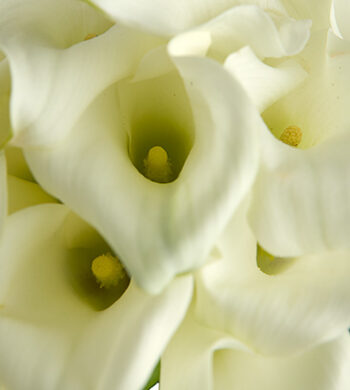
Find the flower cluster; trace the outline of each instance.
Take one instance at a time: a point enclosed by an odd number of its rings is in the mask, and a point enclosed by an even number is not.
[[[350,134],[350,9],[348,0],[9,0],[0,0],[0,387],[9,390],[148,390],[157,382],[162,390],[345,390],[350,388]]]

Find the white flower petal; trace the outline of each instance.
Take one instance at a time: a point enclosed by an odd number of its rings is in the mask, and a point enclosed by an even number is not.
[[[210,32],[212,39],[212,45],[210,54],[221,62],[231,53],[245,46],[250,46],[253,51],[261,58],[268,57],[277,57],[290,56],[300,52],[306,44],[310,35],[309,30],[312,23],[308,20],[301,20],[297,21],[282,15],[278,17],[272,13],[266,12],[263,9],[253,5],[241,5],[228,10],[207,23],[199,27],[198,29]]]
[[[218,244],[218,248],[223,258],[202,268],[197,279],[196,304],[196,315],[208,326],[225,331],[238,338],[255,350],[265,354],[284,354],[302,351],[316,344],[338,336],[350,323],[350,287],[348,281],[350,270],[350,251],[342,252],[328,252],[295,258],[277,259],[269,261],[283,263],[284,267],[271,274],[264,273],[258,268],[257,241],[248,225],[243,207],[234,218]],[[308,220],[304,218],[302,223]]]
[[[192,55],[205,56],[211,44],[211,35],[209,31],[197,30],[192,31],[183,33],[176,36],[170,41],[168,48],[172,55],[181,56],[190,56]]]
[[[309,75],[303,84],[284,97],[280,99],[263,113],[263,117],[270,129],[278,138],[286,127],[296,125],[301,129],[303,134],[300,148],[304,149],[309,148],[325,140],[350,128],[350,118],[348,114],[350,80],[349,76],[350,68],[350,55],[339,55],[329,54],[331,47],[327,47],[327,29],[313,34],[307,46],[302,53],[297,56],[296,60],[302,65]]]
[[[95,4],[110,15],[116,20],[121,21],[167,36],[173,35],[196,26],[209,20],[232,7],[246,3],[246,1],[234,0],[211,0],[204,2],[201,0],[185,0],[169,1],[165,2],[161,0],[144,1],[130,0],[120,0],[116,2],[112,0],[89,0],[89,2]],[[248,3],[282,13],[284,9],[279,0],[252,0]]]
[[[160,384],[162,389],[167,390],[189,389],[194,390],[212,390],[214,382],[213,361],[213,355],[216,350],[228,348],[239,349],[244,347],[230,336],[211,328],[206,327],[199,325],[190,309],[189,312],[168,345],[161,359],[161,367]]]
[[[331,26],[336,35],[345,40],[350,40],[350,28],[349,24],[350,12],[350,3],[346,0],[333,0],[331,10]]]
[[[250,350],[236,339],[224,333],[219,332],[212,328],[204,326],[191,315],[188,315],[166,349],[161,362],[161,372],[160,385],[163,390],[175,390],[179,389],[204,390],[240,389],[249,390],[280,390],[281,388],[291,390],[342,390],[347,388],[350,383],[348,372],[350,360],[350,336],[344,330],[339,338],[326,344],[322,344],[299,355],[266,357]]]
[[[308,19],[312,20],[312,30],[317,31],[321,29],[327,29],[329,26],[329,20],[331,4],[331,0],[321,0],[323,1],[315,0],[282,0],[282,2],[289,15],[297,19]]]
[[[54,142],[63,138],[69,131],[82,112],[95,97],[112,82],[128,76],[135,70],[137,63],[144,53],[163,42],[155,37],[129,30],[121,26],[108,27],[112,25],[92,8],[80,2],[70,1],[37,0],[30,2],[17,0],[12,2],[2,2],[0,8],[0,46],[8,56],[13,80],[11,100],[11,119],[16,138],[12,141],[17,145],[41,145]],[[88,34],[102,34],[96,38],[81,42]]]
[[[350,168],[348,154],[350,140],[348,133],[328,140],[310,150],[294,150],[282,144],[271,142],[271,148],[266,142],[264,152],[269,158],[265,157],[254,190],[253,204],[251,214],[251,222],[258,240],[265,249],[278,256],[297,256],[310,253],[349,248],[349,241],[350,227],[348,223],[350,214],[349,185]]]
[[[241,199],[248,190],[255,176],[258,161],[255,131],[264,126],[257,112],[240,87],[220,66],[209,60],[198,58],[176,58],[175,62],[184,78],[193,113],[195,126],[195,141],[179,177],[172,183],[164,184],[154,183],[142,176],[132,164],[127,147],[127,135],[121,125],[113,88],[101,97],[98,102],[89,108],[65,144],[52,150],[40,151],[27,151],[26,156],[35,176],[46,190],[61,199],[99,231],[124,260],[127,268],[139,284],[148,291],[156,292],[161,290],[175,274],[190,270],[204,262],[213,244]],[[147,84],[141,95],[135,93],[146,105],[139,105],[137,100],[131,101],[134,105],[129,109],[141,118],[147,114],[147,107],[162,115],[171,116],[181,127],[186,124],[186,116],[189,109],[186,105],[187,99],[180,78],[173,74]]]
[[[5,386],[13,390],[47,390],[61,388],[68,390],[81,390],[89,388],[105,390],[114,389],[139,390],[146,382],[169,339],[184,315],[192,295],[192,277],[177,278],[160,296],[152,297],[139,290],[132,282],[121,298],[106,310],[95,311],[83,301],[72,283],[70,270],[73,263],[78,264],[86,260],[87,252],[78,248],[73,250],[66,247],[60,233],[69,211],[62,205],[42,205],[23,210],[10,216],[0,244],[1,272],[0,300],[2,304],[0,315],[0,345],[3,352],[0,356],[0,375]]]
[[[252,353],[232,350],[219,351],[214,355],[215,390],[227,389],[262,390],[341,390],[349,388],[350,384],[349,368],[350,362],[350,335],[346,332],[336,340],[316,347],[302,354],[286,358],[280,357],[269,358]]]
[[[147,52],[140,62],[138,67],[132,80],[134,82],[141,81],[161,76],[167,74],[173,70],[173,65],[168,55],[166,45],[162,45],[158,47]]]
[[[300,65],[292,60],[287,61],[276,67],[271,67],[260,61],[249,47],[245,47],[229,56],[226,60],[224,65],[226,69],[235,76],[243,86],[252,100],[258,108],[260,112],[264,111],[267,107],[289,92],[301,83],[305,79],[307,74]]]
[[[344,55],[346,55],[350,54],[350,40],[345,40],[336,35],[332,30],[329,30],[328,34],[327,47],[328,52],[330,57],[332,58]]]

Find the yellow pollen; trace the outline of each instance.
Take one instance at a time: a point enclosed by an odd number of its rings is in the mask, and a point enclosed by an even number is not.
[[[118,284],[126,275],[126,273],[122,265],[119,260],[115,257],[108,253],[107,254],[96,257],[91,264],[91,268],[92,272],[95,277],[101,288],[109,288]]]
[[[167,152],[163,148],[159,146],[153,146],[148,152],[147,157],[144,161],[145,172],[145,176],[151,180],[157,182],[162,183],[166,183],[171,181],[172,173],[172,169],[170,161],[169,161]]]
[[[286,144],[291,146],[296,147],[300,144],[302,137],[302,133],[301,129],[297,126],[292,125],[294,126],[288,126],[282,133],[280,137],[280,140]]]
[[[95,34],[89,33],[89,35],[88,33],[84,39],[85,41],[88,40],[92,39],[93,38],[97,37],[97,34]]]

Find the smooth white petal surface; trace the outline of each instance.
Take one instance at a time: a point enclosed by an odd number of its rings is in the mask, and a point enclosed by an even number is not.
[[[238,338],[255,350],[265,354],[286,354],[302,351],[311,346],[338,336],[350,323],[350,287],[348,282],[350,273],[350,251],[326,252],[302,257],[268,260],[273,263],[268,275],[258,268],[259,258],[257,252],[257,241],[246,220],[245,208],[241,208],[234,217],[222,238],[218,241],[218,249],[223,257],[202,268],[197,279],[196,306],[196,315],[207,326],[225,331]],[[308,222],[306,212],[300,224]]]
[[[160,384],[162,389],[167,390],[176,390],[180,389],[187,390],[212,390],[214,383],[213,360],[213,355],[216,350],[228,348],[241,349],[245,349],[245,347],[228,335],[217,330],[206,327],[197,322],[191,309],[190,309],[185,319],[171,340],[162,357],[161,362]]]
[[[350,361],[350,336],[345,330],[339,338],[326,344],[322,344],[301,354],[284,357],[280,356],[268,357],[258,354],[244,345],[236,339],[226,334],[204,326],[198,322],[192,315],[188,315],[171,341],[162,358],[160,383],[163,390],[210,390],[235,389],[254,390],[258,389],[267,390],[278,390],[282,389],[293,390],[342,390],[347,388],[350,383],[348,372]]]
[[[58,2],[51,0],[36,0],[31,2],[16,0],[11,2],[2,2],[0,6],[0,46],[8,57],[12,74],[11,119],[15,136],[13,143],[20,145],[41,145],[54,142],[61,139],[67,134],[82,112],[97,95],[113,82],[132,74],[143,54],[163,42],[158,38],[137,32],[118,26],[111,27],[111,23],[103,17],[95,10],[82,2],[63,0]],[[102,34],[95,38],[83,41],[89,34]]]
[[[309,31],[311,26],[311,20],[295,20],[288,17],[280,15],[279,17],[272,13],[266,12],[260,7],[253,5],[242,5],[231,8],[212,20],[197,29],[210,32],[212,40],[212,46],[209,54],[220,61],[224,61],[227,56],[233,52],[245,46],[249,46],[256,54],[259,58],[290,56],[300,52],[304,47],[308,40],[310,35]]]
[[[350,227],[348,223],[350,214],[349,188],[350,166],[348,156],[350,141],[349,135],[345,134],[329,140],[309,150],[294,150],[274,141],[269,145],[265,143],[264,152],[268,157],[264,158],[254,190],[253,206],[251,213],[251,222],[258,241],[270,252],[279,256],[295,256],[332,250],[349,248],[349,241]]]
[[[201,0],[173,0],[165,2],[161,0],[146,1],[128,0],[120,0],[116,2],[112,0],[89,0],[89,2],[99,7],[117,21],[121,21],[133,25],[167,36],[173,35],[196,26],[209,20],[232,7],[243,4],[254,4],[263,8],[282,13],[285,12],[280,0],[209,0],[204,2]]]
[[[312,30],[315,31],[322,29],[327,29],[329,26],[329,21],[331,5],[332,0],[282,0],[282,2],[289,15],[297,19],[312,19]]]
[[[152,297],[139,290],[132,281],[121,298],[105,310],[97,311],[87,304],[86,297],[78,290],[74,280],[80,277],[80,269],[86,261],[91,261],[91,248],[68,248],[65,244],[64,230],[69,210],[61,205],[43,205],[25,209],[10,216],[0,243],[1,273],[0,301],[2,305],[0,313],[0,375],[5,386],[13,390],[46,390],[62,388],[67,390],[94,389],[109,390],[140,389],[146,382],[169,339],[184,315],[192,295],[192,277],[177,278],[160,296]],[[74,277],[72,272],[74,267],[78,267]]]
[[[155,115],[149,126],[158,126],[164,115],[169,122],[169,117],[182,128],[186,123],[188,93],[194,122],[195,132],[193,146],[178,178],[173,183],[161,184],[152,182],[140,174],[132,163],[127,146],[130,140],[122,127],[117,109],[118,105],[113,87],[88,109],[65,144],[52,150],[27,152],[26,157],[37,179],[46,190],[65,202],[76,212],[97,228],[122,258],[127,268],[139,284],[148,291],[158,292],[178,273],[190,270],[204,262],[213,244],[241,199],[248,190],[255,176],[258,158],[255,131],[264,126],[257,112],[240,87],[220,66],[209,60],[197,58],[176,58],[175,62],[185,82],[187,92],[184,92],[181,79],[172,73],[140,90],[143,94],[136,93],[129,106],[135,120],[150,114]],[[142,137],[148,142],[146,129],[131,139]],[[168,136],[170,146],[173,135],[170,129]]]
[[[350,335],[344,332],[343,336],[334,341],[320,345],[302,354],[286,358],[280,357],[268,358],[251,353],[231,350],[219,351],[214,355],[215,390],[227,389],[262,390],[278,390],[282,389],[289,390],[341,390],[349,388],[350,384],[349,366],[350,362]]]
[[[350,40],[350,28],[349,24],[350,12],[350,3],[345,0],[332,0],[331,19],[331,26],[336,35],[345,40]]]
[[[260,61],[248,46],[232,54],[226,59],[224,66],[244,87],[250,97],[261,112],[269,106],[285,95],[305,80],[307,74],[300,65],[292,60],[284,62],[279,66],[275,68],[267,65]]]

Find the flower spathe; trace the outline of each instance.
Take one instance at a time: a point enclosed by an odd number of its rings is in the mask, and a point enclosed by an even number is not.
[[[98,235],[82,221],[77,224],[70,216],[69,210],[64,205],[40,205],[22,210],[8,217],[0,244],[1,268],[0,276],[1,282],[0,343],[7,353],[0,356],[0,372],[2,383],[10,389],[47,390],[61,387],[68,390],[85,389],[90,386],[101,389],[122,388],[139,389],[145,384],[168,341],[184,314],[192,294],[192,280],[190,276],[178,278],[159,296],[153,297],[141,291],[132,281],[122,296],[106,310],[98,311],[91,305],[86,291],[79,290],[74,282],[84,277],[84,262],[89,262],[101,250],[105,250]],[[74,264],[78,268],[74,281],[71,268]],[[19,365],[22,375],[13,375]]]
[[[0,157],[1,204],[3,217],[8,213],[0,240],[0,339],[0,379],[11,389],[142,389],[158,360],[162,359],[161,386],[165,389],[287,388],[341,390],[348,387],[350,303],[348,234],[348,152],[349,38],[344,0],[317,1],[285,0],[154,2],[93,0],[94,7],[75,0],[16,0],[0,3],[0,47],[5,53],[0,58],[0,110],[4,151]],[[29,206],[59,200],[62,204]],[[34,178],[23,160],[28,159]],[[100,6],[112,19],[97,10]]]
[[[133,274],[138,283],[149,291],[158,292],[178,273],[190,270],[203,263],[214,241],[226,224],[232,212],[251,185],[257,166],[257,146],[254,134],[262,123],[253,106],[245,96],[240,87],[219,65],[207,59],[187,58],[172,54],[169,47],[171,69],[165,75],[142,81],[134,82],[147,103],[143,108],[135,104],[138,94],[132,95],[132,82],[124,87],[134,100],[125,108],[127,99],[121,85],[113,84],[88,107],[62,143],[51,149],[26,149],[25,154],[37,179],[45,189],[69,205],[95,227],[121,255],[128,271]],[[162,132],[178,139],[176,150],[168,158],[175,160],[180,153],[184,155],[183,166],[177,180],[167,184],[153,183],[137,171],[133,159],[133,147],[140,137],[144,137],[143,145],[149,142],[144,133],[150,127],[148,139],[152,138],[152,131]],[[105,34],[81,43],[81,48],[89,45],[90,55],[98,45],[98,40],[105,40],[112,33],[109,29]],[[77,44],[67,50],[79,49]],[[128,38],[128,46],[133,47],[132,41]],[[56,132],[50,127],[50,136]],[[114,48],[115,42],[111,39],[110,43]]]

